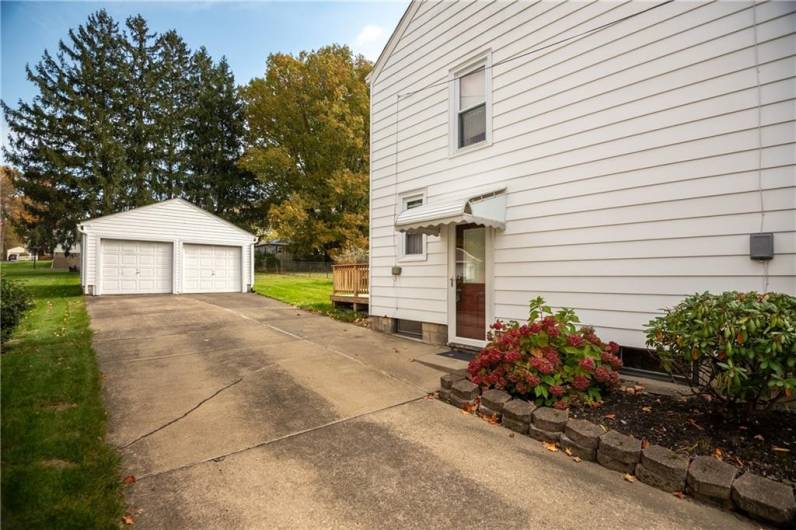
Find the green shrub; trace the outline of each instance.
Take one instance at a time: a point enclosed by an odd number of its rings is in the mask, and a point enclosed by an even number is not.
[[[25,311],[31,307],[32,303],[30,295],[27,290],[20,283],[4,278],[0,279],[0,324],[1,330],[0,339],[3,343],[9,338],[21,319]]]
[[[792,396],[796,382],[796,297],[778,293],[732,292],[712,294],[706,292],[690,296],[647,325],[647,344],[655,349],[665,369],[690,381],[694,390],[709,400],[737,410],[737,405],[745,404],[748,413],[760,406],[767,407],[782,398]]]
[[[619,384],[618,368],[623,364],[617,355],[620,347],[615,343],[604,344],[590,327],[576,325],[579,321],[572,309],[562,309],[554,314],[541,297],[531,300],[528,323],[496,321],[491,327],[488,344],[468,366],[469,377],[472,382],[486,388],[492,387],[505,390],[513,395],[531,400],[537,403],[564,409],[576,402],[595,404],[602,401],[602,392]]]

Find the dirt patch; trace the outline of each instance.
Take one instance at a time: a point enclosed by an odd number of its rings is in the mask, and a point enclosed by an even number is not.
[[[56,403],[51,403],[43,406],[44,409],[52,411],[59,412],[70,409],[75,408],[78,406],[76,403],[66,402],[54,402]]]
[[[677,452],[691,456],[700,455],[713,455],[742,469],[796,486],[796,414],[779,411],[760,412],[755,418],[745,421],[736,421],[727,419],[703,409],[695,398],[657,395],[647,393],[633,394],[622,392],[615,392],[607,396],[603,405],[597,408],[576,407],[569,412],[572,417],[584,418],[608,428],[669,448]]]
[[[40,462],[41,466],[49,468],[62,470],[65,469],[72,469],[77,467],[77,464],[73,462],[60,459],[48,459]]]

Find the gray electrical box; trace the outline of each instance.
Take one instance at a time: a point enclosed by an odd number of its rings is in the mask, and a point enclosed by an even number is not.
[[[393,266],[392,269],[392,275],[397,276],[401,275],[402,269],[400,266]]]
[[[773,259],[774,255],[774,242],[773,233],[757,233],[753,234],[750,234],[750,258],[754,260],[759,260],[763,261]]]

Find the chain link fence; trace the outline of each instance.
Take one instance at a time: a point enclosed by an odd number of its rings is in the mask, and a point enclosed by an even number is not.
[[[261,259],[255,265],[256,272],[276,274],[301,275],[308,276],[319,276],[331,278],[332,270],[332,263],[321,261],[303,261],[279,259]]]

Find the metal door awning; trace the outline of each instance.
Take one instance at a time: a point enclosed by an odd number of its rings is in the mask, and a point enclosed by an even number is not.
[[[505,229],[505,218],[506,202],[505,188],[463,198],[436,202],[432,201],[421,206],[403,211],[396,219],[395,225],[397,232],[420,233],[428,235],[439,235],[442,227],[453,224],[472,223],[494,228],[501,230]]]

